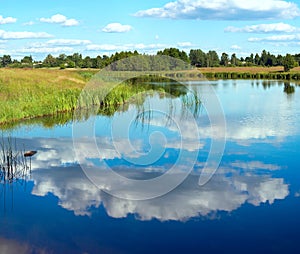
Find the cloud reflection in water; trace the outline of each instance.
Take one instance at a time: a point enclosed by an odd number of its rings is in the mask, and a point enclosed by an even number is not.
[[[81,169],[77,164],[72,153],[72,143],[65,140],[46,140],[40,139],[35,142],[42,152],[32,161],[34,170],[32,177],[34,184],[32,194],[45,197],[49,192],[59,198],[59,205],[68,210],[73,211],[75,215],[92,215],[93,209],[103,205],[109,215],[115,218],[121,218],[126,217],[130,214],[134,214],[139,220],[146,220],[157,219],[161,221],[172,220],[184,221],[197,216],[208,216],[219,211],[225,211],[230,212],[247,203],[257,206],[263,203],[271,204],[278,200],[286,198],[289,193],[289,188],[282,178],[272,178],[268,173],[257,175],[255,170],[262,169],[267,171],[280,170],[279,166],[256,161],[242,162],[237,161],[221,168],[209,183],[202,187],[198,186],[198,174],[191,174],[183,184],[165,196],[147,201],[134,201],[118,199],[105,193],[105,191],[114,188],[120,189],[129,196],[137,190],[119,181],[105,177],[105,172],[100,180],[101,191],[87,179]],[[140,179],[156,177],[163,169],[163,165],[157,165],[157,167],[153,166],[153,170],[123,166],[118,168],[125,175],[129,177],[135,176]],[[79,159],[83,162],[85,156],[97,158],[98,153],[84,149],[83,157]],[[108,148],[107,156],[113,157]],[[88,159],[85,163],[92,163]]]

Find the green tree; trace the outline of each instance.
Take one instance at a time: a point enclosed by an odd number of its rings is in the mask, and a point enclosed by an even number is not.
[[[10,55],[3,55],[3,56],[0,60],[2,61],[0,63],[2,67],[5,67],[12,63],[12,60]]]
[[[221,57],[220,64],[224,66],[228,66],[229,61],[229,57],[227,53],[223,52],[225,53],[222,53]]]
[[[218,55],[216,51],[209,51],[207,54],[207,67],[215,67],[219,66],[220,62],[220,60]]]
[[[48,67],[58,67],[59,65],[57,59],[50,54],[44,59],[43,64],[43,66]]]
[[[296,62],[294,58],[291,54],[287,54],[284,58],[283,63],[285,73],[286,72],[290,71],[290,70],[296,66]]]
[[[68,57],[72,62],[73,60],[73,62],[75,66],[75,67],[79,67],[80,68],[83,64],[83,62],[82,55],[78,53],[74,53],[73,55]]]
[[[205,67],[207,62],[207,57],[205,53],[200,49],[195,49],[197,50],[190,50],[189,57],[190,61],[193,66],[201,67]]]
[[[21,63],[28,64],[32,64],[33,63],[33,59],[32,56],[25,56],[21,61]]]
[[[233,55],[232,53],[231,60],[231,64],[235,66],[238,64],[238,60],[235,53]]]
[[[254,58],[254,61],[255,65],[259,65],[260,63],[260,57],[257,52]]]
[[[26,56],[22,59],[21,60],[22,67],[31,68],[33,68],[33,60],[32,56]]]
[[[180,51],[179,49],[175,48],[167,48],[162,51],[158,51],[157,54],[158,55],[165,55],[182,60],[182,61],[189,62],[189,59],[185,51]]]
[[[82,62],[81,68],[91,68],[93,66],[93,62],[91,58],[91,57],[88,56],[84,58]]]

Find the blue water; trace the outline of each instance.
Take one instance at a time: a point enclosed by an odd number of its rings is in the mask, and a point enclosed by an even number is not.
[[[187,82],[187,86],[198,93],[204,99],[212,86],[223,108],[226,121],[226,144],[220,165],[206,184],[199,186],[198,182],[213,141],[221,139],[221,126],[210,124],[210,116],[221,117],[220,112],[208,111],[204,106],[193,116],[199,129],[194,129],[190,118],[185,115],[179,98],[164,98],[158,95],[149,97],[144,104],[146,110],[156,109],[141,121],[140,111],[132,104],[127,112],[119,112],[109,117],[103,116],[91,117],[88,121],[46,129],[38,125],[19,127],[3,134],[13,136],[22,147],[39,152],[32,158],[32,173],[26,177],[10,184],[1,182],[0,197],[0,253],[287,253],[299,253],[300,217],[300,150],[300,88],[295,86],[295,94],[285,94],[282,82],[271,82],[240,80],[239,81]],[[140,186],[129,184],[126,179],[145,180],[156,179],[172,170],[174,165],[178,166],[175,176],[183,174],[192,163],[193,168],[181,184],[165,194],[153,199],[141,200],[135,197],[147,196],[151,191],[163,190],[158,181],[154,183],[154,190],[146,184]],[[108,174],[108,170],[122,176],[123,180]],[[73,142],[77,131],[78,141]]]

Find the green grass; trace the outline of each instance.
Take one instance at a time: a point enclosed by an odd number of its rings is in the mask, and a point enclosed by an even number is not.
[[[139,77],[142,72],[130,72],[122,71],[106,74],[93,76],[99,71],[95,70],[70,70],[48,69],[14,69],[4,68],[0,69],[0,99],[1,103],[0,112],[0,124],[8,123],[49,115],[54,115],[60,112],[72,112],[74,109],[81,108],[89,109],[98,106],[98,113],[102,114],[111,115],[119,109],[121,104],[132,103],[133,99],[135,104],[142,104],[144,100],[142,93],[146,91],[166,92],[177,97],[182,96],[185,92],[181,91],[178,87],[171,82],[167,85],[167,80],[171,79],[179,81],[193,80],[197,80],[205,78],[212,79],[266,79],[289,80],[297,81],[300,80],[300,70],[296,69],[288,73],[282,72],[281,69],[263,68],[254,68],[247,67],[243,68],[212,68],[178,71],[154,72],[143,77]],[[130,83],[124,83],[120,84],[120,80],[124,80],[138,75],[138,79],[133,78]],[[153,85],[151,82],[166,82],[164,86]],[[89,84],[87,88],[82,94],[82,91]],[[102,75],[109,75],[106,77]],[[88,81],[92,78],[91,82]]]
[[[98,114],[113,115],[120,107],[120,105],[128,103],[143,104],[145,90],[148,94],[152,91],[171,94],[178,97],[187,92],[173,85],[166,85],[162,86],[150,84],[154,81],[167,81],[168,79],[156,76],[152,78],[148,76],[136,79],[134,77],[130,82],[120,83],[120,80],[124,80],[123,73],[114,73],[112,77],[94,76],[95,71],[44,69],[33,69],[28,70],[22,69],[0,69],[0,98],[1,102],[0,113],[0,124],[2,125],[14,122],[43,116],[54,115],[60,112],[71,112],[75,109],[93,109],[98,106]],[[91,77],[94,78],[88,83]]]
[[[1,102],[0,115],[0,123],[46,115],[53,114],[57,112],[68,111],[72,110],[76,105],[78,97],[82,88],[85,86],[86,82],[85,78],[73,71],[53,70],[33,70],[11,69],[0,69],[0,98]]]

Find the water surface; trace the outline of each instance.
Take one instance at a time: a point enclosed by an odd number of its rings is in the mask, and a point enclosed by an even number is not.
[[[186,82],[189,88],[204,97],[208,86],[212,86],[221,102],[226,118],[226,146],[220,166],[210,181],[202,187],[198,185],[199,177],[210,150],[212,140],[218,140],[222,126],[211,126],[205,107],[200,106],[194,114],[198,128],[198,137],[188,117],[183,113],[181,97],[168,98],[155,93],[145,99],[142,109],[159,108],[164,110],[142,114],[141,107],[130,105],[111,116],[100,115],[92,116],[85,121],[76,121],[82,133],[80,154],[74,153],[72,122],[47,128],[37,122],[20,126],[4,131],[3,135],[14,137],[19,145],[38,152],[32,159],[32,172],[27,178],[9,183],[0,183],[0,253],[253,253],[257,252],[274,253],[299,253],[300,249],[298,242],[300,230],[300,174],[299,170],[300,158],[299,146],[300,138],[300,90],[297,86],[294,93],[284,93],[284,83],[280,81],[227,80],[227,81]],[[141,201],[114,197],[108,194],[111,190],[119,190],[129,198],[141,192],[146,195],[149,189],[135,189],[104,173],[107,165],[118,174],[133,179],[154,179],[164,174],[176,164],[182,172],[196,154],[196,159],[191,172],[182,184],[167,194],[157,198]],[[89,180],[82,169],[82,165],[92,170],[103,170],[97,187]],[[88,126],[94,126],[95,140],[99,150],[91,149]],[[179,120],[184,128],[179,132],[177,124]],[[178,162],[180,151],[184,151],[184,157]],[[183,134],[185,138],[181,148],[179,145]],[[209,112],[216,115],[220,112]]]

